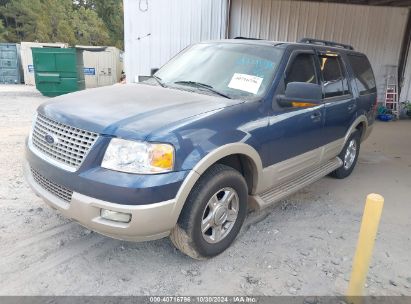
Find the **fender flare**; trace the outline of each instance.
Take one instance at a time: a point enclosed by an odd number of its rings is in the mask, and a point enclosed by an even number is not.
[[[351,125],[346,134],[344,138],[344,141],[343,148],[351,134],[355,131],[357,126],[361,123],[365,123],[363,124],[365,125],[362,133],[361,140],[362,141],[366,139],[366,135],[369,127],[367,117],[363,114],[361,114],[361,115],[357,117]]]
[[[171,216],[173,217],[172,221],[176,223],[188,196],[195,184],[202,174],[211,166],[221,159],[229,155],[240,154],[246,156],[251,160],[253,169],[253,178],[254,180],[252,192],[254,192],[256,186],[262,177],[262,161],[257,151],[250,145],[243,143],[231,143],[222,146],[209,153],[198,162],[185,179],[178,192],[175,199],[175,204]]]

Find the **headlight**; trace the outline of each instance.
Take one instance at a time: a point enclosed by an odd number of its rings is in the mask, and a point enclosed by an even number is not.
[[[105,153],[101,166],[108,169],[130,173],[145,174],[152,174],[172,171],[174,162],[174,149],[172,145],[159,143],[151,143],[132,141],[114,138],[110,142]]]

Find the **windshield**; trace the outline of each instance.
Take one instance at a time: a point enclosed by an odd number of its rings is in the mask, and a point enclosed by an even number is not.
[[[176,86],[195,88],[199,90],[207,90],[230,98],[247,99],[253,99],[264,95],[271,84],[274,77],[275,71],[282,56],[283,50],[270,46],[245,44],[227,43],[202,43],[191,46],[176,56],[159,70],[155,75],[161,83],[171,87]]]

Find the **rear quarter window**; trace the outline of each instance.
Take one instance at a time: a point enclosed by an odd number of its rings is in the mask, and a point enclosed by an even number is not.
[[[365,95],[373,93],[376,93],[376,85],[374,75],[370,64],[368,60],[365,56],[349,55],[347,57],[353,71],[356,84],[360,95]]]

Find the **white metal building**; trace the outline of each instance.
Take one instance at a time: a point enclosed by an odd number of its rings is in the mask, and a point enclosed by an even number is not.
[[[192,43],[207,40],[225,38],[227,28],[228,0],[124,0],[125,62],[126,73],[128,82],[137,82],[138,75],[150,75],[150,70],[161,66],[181,50]]]
[[[240,37],[260,38],[278,41],[297,41],[304,37],[335,41],[352,45],[357,50],[366,53],[370,60],[376,75],[380,101],[383,97],[388,66],[399,65],[400,73],[404,78],[401,100],[411,99],[411,54],[408,60],[400,58],[408,54],[410,29],[406,30],[411,24],[409,10],[411,1],[375,0],[355,0],[355,3],[384,4],[392,6],[346,4],[354,0],[336,1],[330,2],[346,2],[339,3],[303,1],[249,0],[124,0],[125,22],[125,65],[128,82],[136,82],[139,75],[149,75],[152,68],[158,68],[189,44],[205,40]]]
[[[404,74],[403,85],[401,91],[400,101],[403,102],[407,101],[411,103],[411,54],[410,45],[407,50],[407,54],[405,61]]]

